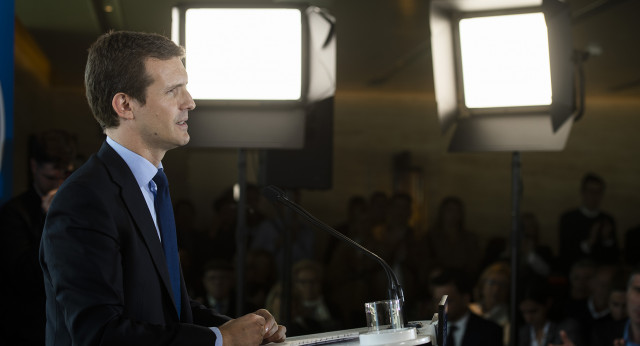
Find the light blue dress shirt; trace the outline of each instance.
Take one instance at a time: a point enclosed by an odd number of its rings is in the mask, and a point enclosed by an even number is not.
[[[152,191],[156,186],[152,179],[157,173],[158,169],[163,168],[162,163],[160,163],[159,167],[155,167],[152,163],[143,157],[126,148],[107,136],[106,142],[119,154],[129,167],[133,174],[141,191],[154,222],[159,239],[161,240],[160,232],[158,227],[154,201],[154,195]],[[217,327],[209,327],[216,335],[216,346],[222,346],[222,335]]]

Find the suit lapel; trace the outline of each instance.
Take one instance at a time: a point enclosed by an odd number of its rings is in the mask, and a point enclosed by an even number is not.
[[[124,160],[120,157],[118,153],[105,142],[98,153],[98,158],[103,161],[114,183],[120,186],[120,192],[122,199],[128,210],[131,218],[134,222],[150,254],[155,267],[161,278],[168,292],[172,292],[171,287],[169,274],[162,246],[158,236],[156,228],[143,196],[133,174]],[[173,301],[172,293],[168,294]]]

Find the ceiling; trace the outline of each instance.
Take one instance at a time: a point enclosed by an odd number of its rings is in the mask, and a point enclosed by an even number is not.
[[[433,92],[430,53],[428,15],[429,0],[312,0],[306,2],[328,9],[337,21],[337,90],[375,90],[401,92]],[[63,1],[15,0],[16,17],[35,40],[52,65],[52,85],[81,87],[87,48],[99,34],[110,28],[170,34],[170,8],[180,0],[67,0]],[[574,49],[592,52],[585,65],[586,87],[587,96],[601,96],[640,97],[640,47],[638,39],[640,32],[640,0],[568,0],[572,12]],[[106,5],[111,5],[112,13],[103,11]]]

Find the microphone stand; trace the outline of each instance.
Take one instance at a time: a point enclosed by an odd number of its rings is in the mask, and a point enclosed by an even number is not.
[[[388,281],[388,292],[390,300],[398,299],[400,303],[401,309],[404,304],[404,295],[403,290],[395,274],[390,266],[380,257],[343,234],[334,229],[316,218],[296,203],[290,200],[282,190],[272,185],[263,188],[263,194],[267,199],[273,203],[279,203],[290,209],[303,217],[311,223],[321,229],[343,241],[375,260],[382,266],[386,274]]]

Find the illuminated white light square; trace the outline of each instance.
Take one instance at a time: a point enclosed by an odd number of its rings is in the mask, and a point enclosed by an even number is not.
[[[551,84],[547,29],[543,13],[519,14],[461,19],[459,24],[465,104],[469,108],[509,107],[514,106],[538,106],[551,104]]]
[[[227,100],[298,100],[301,96],[302,74],[302,35],[301,12],[297,9],[242,9],[220,8],[187,9],[185,16],[185,33],[186,67],[189,77],[188,89],[194,99]]]

